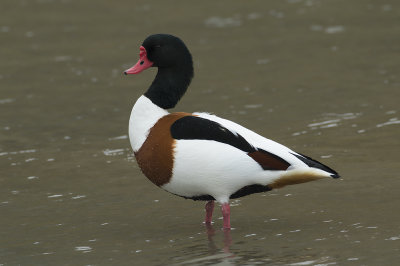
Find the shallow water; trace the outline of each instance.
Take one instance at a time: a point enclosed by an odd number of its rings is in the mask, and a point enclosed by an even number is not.
[[[102,1],[38,0],[34,1],[4,0],[0,4],[0,35],[2,46],[0,54],[0,265],[362,265],[395,265],[400,261],[399,136],[399,92],[400,12],[397,1],[346,1],[302,0],[238,2],[222,1],[199,4],[191,1]],[[155,72],[151,70],[137,76],[123,77],[122,71],[136,62],[141,42],[147,35],[158,32],[172,33],[182,37],[193,53],[196,75],[190,89],[175,110],[182,111],[207,111],[232,120],[325,163],[337,170],[344,177],[339,180],[327,180],[289,187],[232,201],[232,232],[223,232],[220,218],[209,229],[202,224],[204,203],[181,199],[158,189],[142,175],[133,158],[127,135],[127,125],[131,107],[151,82]],[[215,217],[221,216],[217,208]]]

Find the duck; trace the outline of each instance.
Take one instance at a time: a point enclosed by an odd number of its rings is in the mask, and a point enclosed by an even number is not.
[[[129,139],[138,165],[145,176],[157,186],[175,195],[188,199],[206,201],[204,224],[211,224],[215,201],[221,206],[223,221],[223,229],[230,229],[230,200],[256,193],[264,192],[290,185],[303,183],[328,177],[335,179],[341,177],[335,170],[303,154],[296,152],[285,146],[262,136],[234,122],[206,112],[169,112],[168,109],[174,108],[188,89],[194,74],[192,55],[184,42],[178,37],[168,34],[154,34],[147,37],[139,48],[139,60],[135,65],[124,71],[125,75],[138,74],[149,68],[157,68],[157,74],[148,89],[137,100],[132,109],[129,121]]]

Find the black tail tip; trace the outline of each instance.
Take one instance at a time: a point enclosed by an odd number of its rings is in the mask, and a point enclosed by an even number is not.
[[[335,178],[340,178],[340,175],[337,173],[333,174],[331,174],[331,177],[337,179]]]

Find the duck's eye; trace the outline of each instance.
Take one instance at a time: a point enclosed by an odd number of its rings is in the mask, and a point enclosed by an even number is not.
[[[141,60],[140,65],[143,65],[144,63],[144,61],[142,61]]]

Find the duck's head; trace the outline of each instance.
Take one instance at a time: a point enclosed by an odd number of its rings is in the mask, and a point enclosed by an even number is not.
[[[153,82],[144,95],[150,99],[154,103],[160,107],[166,109],[173,108],[184,94],[188,87],[193,76],[193,66],[192,57],[186,45],[177,37],[167,34],[154,34],[146,38],[140,47],[139,60],[135,65],[124,72],[126,74],[137,74],[150,67],[158,67],[158,72]]]
[[[150,67],[167,68],[177,68],[188,67],[192,68],[192,58],[190,53],[188,49],[181,39],[172,35],[166,34],[154,34],[146,38],[143,43],[140,47],[139,60],[134,66],[124,71],[124,74],[137,74]]]

